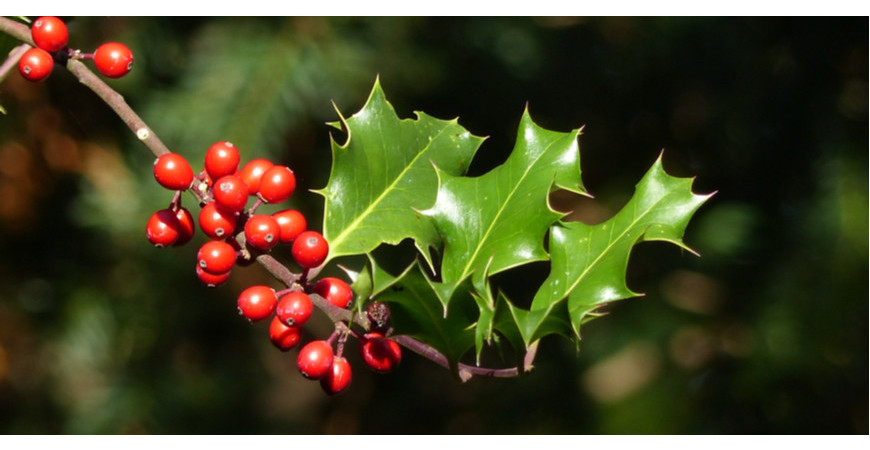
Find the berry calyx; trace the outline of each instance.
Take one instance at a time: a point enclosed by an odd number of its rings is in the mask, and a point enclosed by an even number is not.
[[[297,359],[297,368],[303,376],[309,379],[318,379],[322,378],[332,370],[333,360],[334,357],[332,347],[324,340],[317,340],[308,343],[300,350]]]
[[[207,150],[205,157],[205,169],[209,177],[214,180],[227,175],[232,175],[237,172],[240,161],[240,157],[238,149],[229,141],[222,141],[214,144]]]
[[[278,244],[280,236],[280,228],[277,221],[270,215],[259,214],[250,217],[245,224],[244,231],[247,243],[258,250],[267,251]]]
[[[259,184],[258,195],[262,200],[268,203],[280,203],[289,199],[296,187],[296,181],[294,173],[289,167],[281,165],[275,165],[263,173],[262,177]]]
[[[53,69],[54,63],[52,56],[47,52],[40,48],[32,48],[27,50],[19,61],[19,71],[24,78],[30,81],[38,82],[43,80],[49,76]]]
[[[204,270],[197,264],[196,269],[197,277],[205,284],[209,287],[215,287],[225,282],[230,276],[230,272],[215,274],[210,273]]]
[[[34,21],[31,27],[32,38],[36,46],[48,52],[54,52],[62,49],[67,46],[68,40],[68,31],[66,25],[61,19],[51,16],[43,16]]]
[[[233,213],[229,212],[217,207],[216,202],[210,202],[203,206],[199,213],[198,220],[200,227],[207,236],[213,240],[217,240],[225,238],[233,234],[235,230],[237,216]]]
[[[341,279],[333,277],[325,277],[317,281],[314,287],[314,292],[323,297],[332,304],[341,308],[347,308],[353,300],[353,292],[349,285]]]
[[[274,346],[283,351],[287,351],[297,346],[301,339],[301,328],[288,326],[284,323],[276,316],[271,320],[269,331],[269,337]]]
[[[313,311],[313,304],[308,295],[299,291],[294,291],[282,296],[278,302],[275,313],[277,318],[284,323],[289,326],[299,327],[308,321]]]
[[[207,272],[214,274],[221,274],[229,272],[235,264],[237,256],[234,248],[228,243],[221,241],[209,241],[201,246],[198,252],[197,258],[197,262],[200,267]]]
[[[261,159],[255,159],[244,165],[238,174],[241,177],[248,189],[249,195],[253,196],[257,195],[262,177],[265,172],[274,166],[272,162],[268,160],[260,158]]]
[[[298,235],[307,229],[307,223],[303,214],[297,210],[292,209],[288,209],[273,213],[272,216],[278,223],[280,230],[280,234],[279,241],[282,243],[289,243],[295,240]]]
[[[298,264],[304,268],[313,268],[317,267],[323,263],[327,257],[329,248],[326,239],[319,233],[315,231],[305,231],[297,236],[293,243],[291,252],[294,259]]]
[[[220,208],[230,212],[240,212],[245,208],[249,192],[246,185],[240,176],[236,175],[228,175],[215,180],[213,188],[215,201]]]
[[[323,390],[330,395],[335,395],[345,390],[350,385],[352,378],[352,373],[350,365],[345,358],[340,356],[333,358],[332,368],[324,377],[320,379],[320,383]]]
[[[164,209],[156,212],[150,217],[146,225],[146,237],[155,247],[166,247],[174,245],[179,239],[182,227],[175,212],[170,209]]]
[[[274,310],[277,302],[275,291],[267,286],[257,285],[245,289],[239,296],[237,302],[239,313],[251,321],[258,321],[270,317]]]
[[[133,62],[133,55],[130,49],[122,43],[111,42],[100,45],[94,53],[94,62],[98,71],[103,75],[110,78],[119,78],[129,73],[132,68]]]
[[[156,180],[164,187],[171,190],[185,190],[189,188],[194,178],[194,174],[192,168],[184,157],[176,153],[167,153],[158,157],[155,161],[153,169],[153,173]]]
[[[401,347],[394,341],[376,332],[371,332],[364,335],[360,340],[359,350],[363,360],[366,365],[377,372],[385,373],[390,371],[401,362]]]

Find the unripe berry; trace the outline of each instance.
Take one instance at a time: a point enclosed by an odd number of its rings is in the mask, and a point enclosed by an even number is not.
[[[334,357],[332,347],[324,340],[318,340],[307,343],[299,352],[297,362],[297,367],[301,374],[309,379],[319,379],[325,376],[328,372],[332,370],[333,358]]]

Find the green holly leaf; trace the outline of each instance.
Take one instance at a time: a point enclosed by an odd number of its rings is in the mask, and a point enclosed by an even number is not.
[[[333,165],[328,183],[323,189],[315,191],[325,198],[323,233],[330,244],[330,259],[341,256],[369,253],[382,243],[397,244],[407,238],[413,239],[417,248],[432,268],[430,248],[439,246],[441,238],[429,219],[419,213],[434,203],[438,185],[435,165],[444,174],[463,175],[483,139],[472,135],[454,120],[439,120],[418,111],[416,119],[399,119],[377,81],[368,100],[361,110],[348,119],[340,117],[340,124],[348,138],[343,145],[332,140]]]
[[[614,217],[598,225],[589,225],[579,222],[558,223],[551,228],[549,244],[551,260],[551,272],[534,297],[530,310],[516,316],[518,326],[526,345],[553,331],[542,326],[562,300],[567,298],[567,310],[574,333],[579,337],[580,325],[586,321],[589,315],[603,304],[640,295],[627,288],[625,275],[630,253],[634,246],[641,241],[666,241],[694,253],[682,240],[686,226],[697,209],[712,195],[697,195],[691,191],[692,179],[672,177],[663,170],[660,156],[637,185],[634,196]]]
[[[441,283],[438,287],[445,311],[456,287],[474,273],[473,283],[489,308],[493,309],[493,303],[485,287],[485,277],[525,263],[549,259],[543,246],[544,238],[549,227],[563,216],[549,207],[548,196],[553,189],[560,188],[579,193],[585,193],[580,176],[578,137],[580,133],[579,129],[567,133],[545,130],[534,123],[526,110],[521,120],[515,147],[506,162],[481,177],[455,176],[439,168],[438,174],[440,183],[434,207],[423,212],[432,218],[445,243],[440,273]]]

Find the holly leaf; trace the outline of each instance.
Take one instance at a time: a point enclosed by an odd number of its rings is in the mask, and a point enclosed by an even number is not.
[[[416,113],[417,119],[399,119],[377,80],[368,100],[361,110],[349,118],[340,117],[340,125],[347,135],[346,143],[340,144],[332,140],[333,163],[328,184],[316,192],[325,198],[323,233],[330,245],[330,259],[342,256],[368,253],[383,243],[395,245],[407,238],[413,239],[416,247],[432,268],[430,248],[439,246],[441,238],[429,219],[419,213],[434,203],[438,185],[435,165],[444,174],[463,175],[483,138],[474,136],[458,124],[456,119],[448,121],[437,119],[420,112]]]
[[[697,209],[714,194],[702,195],[694,194],[691,189],[693,179],[673,177],[664,171],[660,155],[651,168],[637,185],[634,196],[614,217],[598,225],[589,225],[579,222],[558,223],[551,228],[549,244],[552,270],[534,297],[529,312],[515,315],[519,329],[527,346],[551,331],[542,326],[560,302],[567,297],[567,308],[573,330],[579,339],[579,326],[587,320],[587,316],[603,304],[640,295],[627,287],[625,275],[630,253],[634,246],[641,241],[666,241],[694,253],[682,240],[686,226]]]
[[[452,175],[438,167],[439,186],[434,206],[423,213],[431,217],[444,240],[444,250],[441,265],[441,283],[438,287],[446,314],[449,300],[457,286],[474,273],[473,283],[486,301],[488,309],[494,308],[493,303],[484,286],[486,277],[516,266],[535,261],[545,260],[549,257],[543,246],[545,236],[549,226],[564,216],[549,207],[548,195],[556,187],[579,193],[585,193],[580,176],[578,137],[581,129],[565,133],[546,130],[535,124],[526,109],[521,120],[515,147],[506,162],[481,177],[465,177]]]

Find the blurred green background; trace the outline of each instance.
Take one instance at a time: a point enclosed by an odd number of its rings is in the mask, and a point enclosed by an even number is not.
[[[581,221],[600,221],[617,211],[663,148],[665,169],[678,176],[696,176],[696,193],[718,192],[697,214],[684,239],[702,258],[658,242],[638,245],[629,263],[628,286],[647,295],[611,305],[609,315],[586,325],[579,354],[566,339],[545,338],[533,373],[520,379],[475,379],[463,385],[438,366],[409,352],[395,372],[378,376],[362,367],[351,351],[354,379],[349,391],[332,399],[295,371],[295,352],[284,354],[271,347],[264,324],[251,325],[235,314],[235,297],[246,285],[273,282],[258,265],[235,270],[228,285],[207,290],[193,274],[196,245],[156,250],[143,238],[146,219],[172,199],[151,177],[152,155],[96,96],[59,67],[44,83],[27,83],[14,70],[0,86],[0,102],[8,113],[0,117],[0,432],[7,434],[65,433],[245,434],[250,433],[814,433],[868,434],[868,18],[68,18],[72,46],[89,52],[107,40],[124,42],[135,52],[135,68],[127,78],[110,81],[171,149],[199,162],[212,142],[229,139],[242,149],[244,161],[263,156],[294,167],[300,187],[291,202],[318,224],[323,199],[306,191],[326,185],[334,106],[348,116],[362,106],[377,76],[401,118],[420,110],[443,119],[455,118],[474,134],[488,136],[470,172],[481,174],[507,157],[525,104],[538,124],[561,132],[586,125],[580,140],[583,177],[594,201],[556,194],[552,201]],[[315,320],[305,337],[325,336],[331,325]],[[3,55],[17,43],[5,34],[0,40]]]

